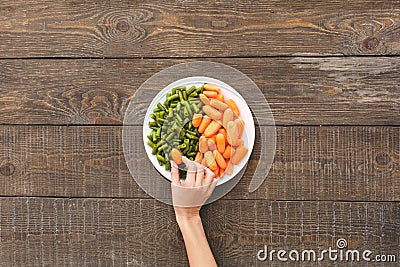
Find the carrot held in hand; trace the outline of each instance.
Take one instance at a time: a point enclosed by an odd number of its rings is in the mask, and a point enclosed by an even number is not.
[[[180,151],[178,149],[174,148],[173,148],[170,153],[172,159],[175,163],[179,165],[180,164],[182,163],[182,155]]]

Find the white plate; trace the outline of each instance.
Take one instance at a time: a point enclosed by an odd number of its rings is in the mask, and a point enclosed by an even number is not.
[[[240,110],[240,117],[245,123],[245,129],[242,136],[245,145],[249,150],[246,155],[239,164],[234,166],[234,172],[230,175],[225,175],[218,181],[217,185],[220,185],[228,181],[237,175],[241,169],[245,167],[253,150],[255,138],[255,130],[254,121],[250,109],[241,95],[237,91],[227,84],[219,80],[207,77],[196,76],[194,77],[189,77],[173,82],[160,91],[153,100],[149,106],[145,116],[143,128],[143,140],[146,152],[148,157],[157,171],[163,175],[167,179],[171,180],[171,173],[165,170],[165,166],[160,166],[155,155],[152,155],[152,149],[147,144],[147,135],[150,135],[151,130],[148,126],[149,121],[151,121],[150,115],[159,102],[163,103],[166,99],[166,94],[172,90],[172,88],[180,86],[185,86],[188,88],[194,85],[198,87],[206,83],[212,84],[217,86],[220,88],[226,99],[233,99],[237,104]]]

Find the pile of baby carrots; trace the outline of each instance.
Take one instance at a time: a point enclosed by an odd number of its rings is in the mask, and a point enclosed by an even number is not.
[[[233,173],[235,165],[239,164],[249,150],[244,144],[242,137],[244,129],[244,122],[240,117],[240,111],[234,100],[230,99],[225,101],[224,97],[219,87],[209,84],[204,84],[204,91],[199,96],[204,105],[202,109],[205,115],[199,114],[194,114],[192,121],[192,125],[198,128],[198,132],[202,134],[199,139],[199,150],[195,157],[195,161],[201,163],[213,171],[215,177],[223,177],[225,173],[229,175]]]

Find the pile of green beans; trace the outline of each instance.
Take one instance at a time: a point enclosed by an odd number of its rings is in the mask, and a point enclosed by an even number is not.
[[[188,89],[184,86],[174,87],[166,96],[165,103],[159,103],[150,116],[152,120],[148,126],[152,129],[151,133],[147,136],[148,140],[147,144],[152,148],[152,154],[155,155],[160,165],[165,167],[167,171],[171,171],[170,157],[170,153],[173,148],[177,149],[190,160],[194,160],[198,150],[198,141],[201,134],[198,132],[197,128],[192,125],[192,118],[194,114],[203,114],[202,108],[203,104],[198,97],[203,91],[203,86],[199,87],[192,86]],[[186,174],[181,173],[182,178]]]

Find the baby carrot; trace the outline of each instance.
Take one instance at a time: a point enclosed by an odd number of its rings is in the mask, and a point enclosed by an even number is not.
[[[231,175],[233,173],[234,167],[234,166],[230,160],[229,163],[228,163],[226,168],[225,171],[226,174]]]
[[[220,168],[219,172],[219,176],[221,179],[224,175],[225,171],[225,169]]]
[[[203,133],[207,127],[208,127],[211,122],[211,118],[207,116],[204,116],[199,127],[198,128],[199,133]]]
[[[204,89],[207,91],[213,91],[218,93],[220,92],[220,88],[214,85],[208,84],[204,84]]]
[[[224,103],[219,100],[215,99],[211,99],[210,101],[210,105],[213,107],[222,111],[226,110],[228,108],[227,104]]]
[[[209,138],[209,139],[213,140],[215,144],[216,142],[216,136],[214,135]]]
[[[217,178],[219,175],[219,171],[220,167],[219,169],[218,165],[214,171],[214,178]]]
[[[238,116],[240,115],[240,111],[237,105],[234,100],[230,99],[226,100],[225,102],[229,107],[230,108],[231,108],[234,113]]]
[[[211,122],[204,131],[204,136],[207,137],[207,138],[212,136],[216,134],[221,127],[221,125],[217,122],[215,121],[211,121]]]
[[[208,150],[208,140],[205,138],[200,141],[199,142],[199,152],[204,153],[206,153]]]
[[[238,147],[233,155],[232,154],[231,160],[232,164],[236,164],[235,165],[239,163],[247,153],[248,151],[248,149],[243,145],[242,145]]]
[[[240,119],[236,119],[235,121],[238,131],[238,138],[241,138],[242,135],[244,130],[244,121]]]
[[[225,138],[223,134],[222,133],[218,133],[216,136],[216,138],[217,148],[220,153],[224,153],[225,149]]]
[[[209,105],[210,103],[210,101],[208,97],[203,94],[200,94],[199,97],[201,101],[202,102],[204,103],[202,104]]]
[[[226,169],[227,166],[226,165],[225,159],[223,157],[218,151],[219,150],[214,150],[213,155],[215,159],[215,160],[220,168]]]
[[[182,162],[182,156],[181,152],[177,149],[175,148],[173,148],[170,153],[171,157],[176,164],[181,164]]]
[[[208,150],[213,151],[216,149],[216,144],[211,137],[210,139],[209,137],[208,142]]]
[[[229,121],[227,125],[227,134],[228,132],[227,140],[229,144],[233,146],[237,146],[239,143],[238,132],[237,127],[234,121]]]
[[[216,98],[218,94],[217,92],[211,91],[203,91],[203,94],[209,98]]]
[[[233,148],[229,145],[227,146],[226,147],[224,153],[223,151],[223,156],[225,159],[229,159],[233,153],[233,149],[232,151]]]
[[[199,163],[203,162],[202,161],[202,153],[201,152],[197,152],[196,157],[195,155],[195,160],[193,160]]]
[[[228,128],[227,127],[228,122],[233,120],[233,111],[229,108],[227,109],[226,109],[223,115],[222,122],[222,123],[224,127],[224,128]]]
[[[224,102],[224,95],[222,94],[218,94],[216,98],[218,100],[222,102]]]
[[[194,114],[192,120],[192,125],[195,127],[199,127],[202,120],[202,114]]]
[[[219,120],[221,118],[222,114],[222,113],[209,105],[205,105],[204,107],[203,105],[203,109],[204,113],[205,113],[211,118],[215,120]]]
[[[204,155],[205,162],[207,167],[211,169],[213,171],[215,171],[218,167],[218,166],[215,160],[212,152],[211,151],[207,151]]]
[[[227,133],[225,129],[226,128],[221,128],[218,132],[222,134],[223,134],[225,141],[226,143],[227,139]]]

